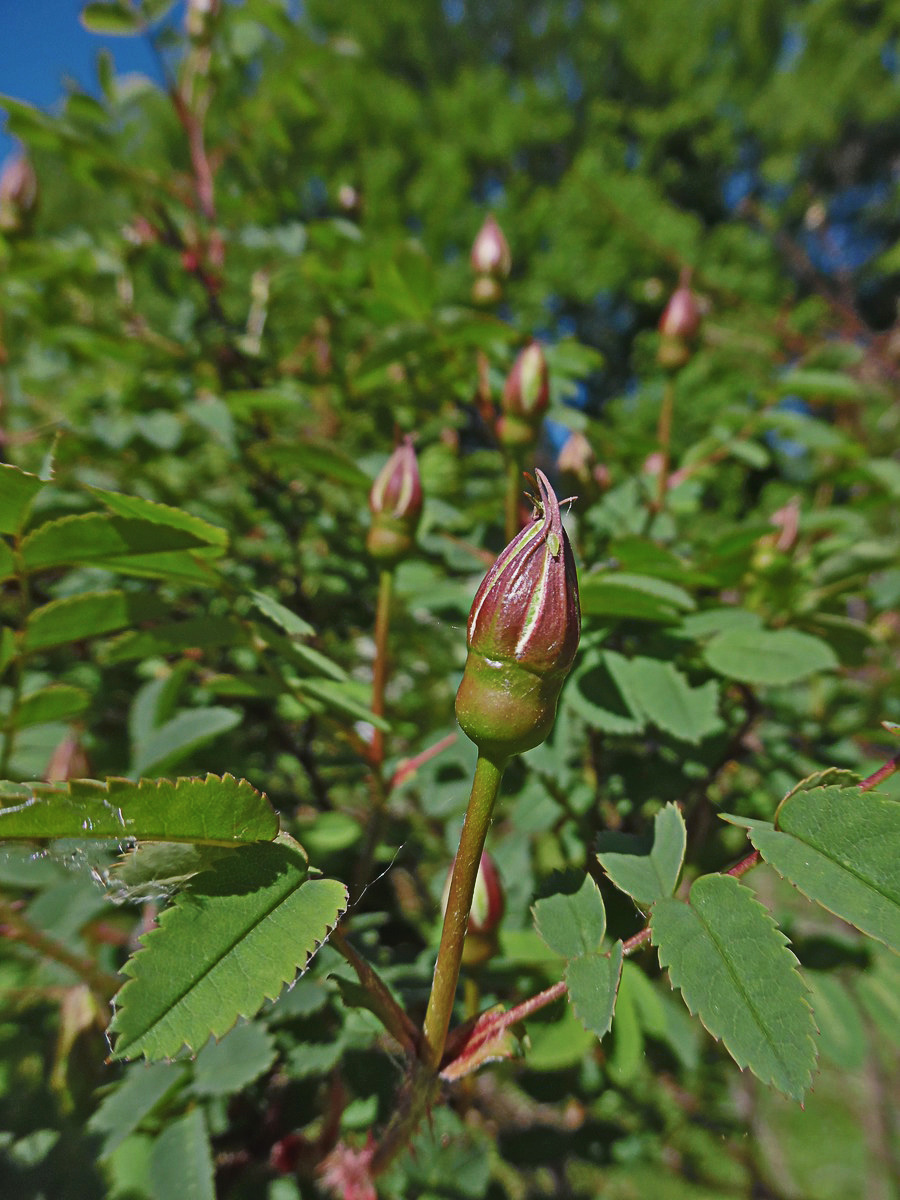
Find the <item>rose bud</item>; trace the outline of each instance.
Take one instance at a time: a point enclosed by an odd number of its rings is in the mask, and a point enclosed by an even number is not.
[[[26,225],[36,206],[38,191],[37,179],[33,168],[27,157],[21,155],[7,160],[0,171],[0,231],[16,232]]]
[[[684,275],[681,282],[670,298],[659,321],[658,327],[661,337],[657,359],[663,367],[674,368],[682,367],[691,356],[691,343],[696,339],[702,320],[702,310],[697,297],[688,284],[687,279]]]
[[[474,274],[487,276],[493,279],[504,279],[509,276],[511,268],[511,259],[510,248],[500,227],[493,215],[489,213],[474,241],[470,256],[470,263]]]
[[[407,555],[412,548],[422,509],[422,489],[416,456],[411,440],[407,437],[393,453],[377,477],[370,492],[369,501],[372,522],[367,538],[366,547],[371,556],[385,565],[394,564]]]
[[[593,503],[608,486],[608,470],[597,462],[596,454],[586,436],[580,432],[572,432],[559,452],[556,464],[567,490],[577,493],[579,500],[584,504]]]
[[[497,558],[476,593],[467,627],[468,657],[456,701],[457,718],[464,732],[488,755],[498,762],[540,744],[552,729],[560,688],[573,662],[580,636],[580,609],[574,556],[563,526],[558,501],[544,473],[536,471],[539,493],[532,523],[520,532]]]
[[[497,435],[501,445],[509,448],[533,444],[537,439],[543,415],[549,406],[549,375],[545,357],[539,342],[533,341],[519,353],[505,382],[501,402],[502,413],[497,424]]]
[[[463,962],[470,966],[485,962],[496,953],[498,946],[496,931],[504,913],[505,900],[498,872],[489,854],[482,852],[469,914],[463,953]],[[452,865],[444,889],[442,901],[442,911],[446,912],[453,869]]]

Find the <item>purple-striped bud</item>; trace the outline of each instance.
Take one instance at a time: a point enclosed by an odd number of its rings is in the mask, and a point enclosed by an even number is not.
[[[497,423],[497,436],[502,445],[509,447],[525,446],[536,442],[543,416],[549,406],[549,375],[545,357],[539,342],[533,341],[519,353],[505,382],[501,402],[502,413]]]
[[[470,263],[474,274],[487,276],[493,279],[502,280],[509,276],[511,268],[511,255],[509,246],[500,226],[491,213],[486,218],[474,241],[470,256]]]
[[[580,609],[574,556],[562,523],[558,500],[543,472],[536,471],[539,492],[533,522],[520,532],[497,558],[479,588],[470,613],[467,632],[468,658],[456,702],[457,718],[465,733],[485,752],[501,760],[542,743],[552,728],[560,689],[574,659],[580,636]]]
[[[376,478],[369,495],[369,507],[373,518],[367,539],[367,550],[372,557],[386,564],[395,563],[407,555],[412,548],[421,514],[423,497],[417,460],[411,440],[407,437],[393,453]]]

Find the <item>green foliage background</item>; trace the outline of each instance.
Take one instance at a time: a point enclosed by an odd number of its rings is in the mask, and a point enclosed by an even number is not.
[[[490,841],[507,897],[496,956],[469,972],[457,1016],[520,1001],[566,975],[572,997],[528,1020],[525,1056],[467,1077],[385,1181],[384,1196],[521,1197],[890,1197],[894,1170],[898,968],[895,858],[847,850],[857,818],[838,794],[896,753],[900,617],[898,240],[896,11],[882,4],[745,2],[307,3],[299,20],[273,0],[224,7],[187,40],[164,3],[91,7],[86,20],[147,24],[183,101],[98,63],[102,101],[74,91],[58,116],[3,101],[40,180],[39,208],[0,241],[0,417],[6,470],[1,483],[3,830],[59,744],[74,737],[92,778],[230,775],[265,793],[314,868],[281,843],[232,852],[284,860],[283,888],[349,883],[352,935],[417,1021],[428,996],[442,889],[465,807],[475,751],[460,736],[408,773],[400,768],[456,731],[452,703],[465,657],[465,619],[486,559],[503,545],[504,460],[476,395],[480,354],[495,399],[519,346],[538,335],[550,366],[553,404],[536,459],[551,475],[565,431],[583,432],[608,475],[575,504],[568,522],[580,570],[585,634],[551,740],[510,766]],[[0,962],[0,1188],[11,1195],[146,1200],[317,1196],[316,1166],[338,1136],[360,1143],[391,1114],[399,1074],[342,958],[326,945],[297,984],[223,1038],[163,1063],[106,1064],[104,987],[168,897],[237,835],[217,828],[187,835],[175,804],[166,833],[196,854],[120,858],[115,837],[11,842],[0,851],[5,943]],[[704,892],[738,889],[715,876],[750,850],[745,834],[801,891],[764,865],[742,880],[732,916],[771,927],[748,886],[790,939],[808,994],[779,942],[765,968],[798,992],[798,1047],[814,1035],[820,1064],[804,1108],[741,1072],[688,1012],[650,948],[624,961],[609,1034],[610,947],[640,931],[653,904],[653,940],[690,1006],[741,1062],[795,1096],[806,1092],[806,1048],[782,1077],[712,1019],[665,950],[666,921],[694,922]],[[426,504],[417,553],[397,570],[391,628],[386,821],[375,828],[368,739],[377,569],[365,556],[368,488],[399,434],[415,432]],[[673,484],[659,513],[651,463],[666,376],[657,363],[657,318],[683,270],[708,309],[696,352],[674,378]],[[823,778],[838,864],[797,879],[775,810],[801,778],[833,767]],[[469,246],[489,209],[505,229],[515,265],[496,312],[472,305]],[[574,949],[555,941],[552,899],[572,896],[590,872],[606,924]],[[273,996],[329,929],[344,901],[329,894],[311,943],[288,947],[264,993]],[[868,895],[846,895],[846,865],[882,872],[895,903],[872,916]],[[688,905],[672,898],[682,858],[661,836],[676,803],[686,819],[685,886],[703,876]],[[206,200],[188,134],[198,121],[214,186]],[[887,829],[896,830],[896,776],[881,788]],[[167,910],[175,928],[198,897],[187,890]],[[19,917],[49,943],[23,938]]]

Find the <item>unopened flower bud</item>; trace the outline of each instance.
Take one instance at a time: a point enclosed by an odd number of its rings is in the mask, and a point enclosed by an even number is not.
[[[544,473],[536,471],[539,493],[532,523],[520,532],[497,558],[477,591],[467,626],[468,658],[456,701],[457,718],[464,732],[486,753],[499,760],[525,751],[544,741],[552,727],[561,686],[573,662],[580,636],[580,611],[576,570],[571,547],[563,526],[558,501]]]
[[[473,272],[477,275],[484,275],[496,280],[502,280],[509,276],[511,268],[511,258],[510,249],[502,230],[493,215],[489,213],[474,241],[470,256],[470,261]]]
[[[497,434],[502,445],[509,447],[528,445],[537,440],[542,418],[549,406],[549,375],[545,357],[539,342],[533,341],[519,353],[505,382],[501,402],[502,413],[498,421]]]
[[[90,770],[86,754],[77,738],[68,734],[56,746],[47,765],[44,777],[47,782],[63,782],[87,777]]]
[[[684,278],[669,300],[658,324],[661,339],[657,359],[663,367],[678,368],[689,360],[691,353],[691,343],[696,339],[702,320],[702,310],[698,299]]]
[[[472,299],[475,304],[482,305],[489,305],[498,303],[502,297],[502,287],[496,280],[489,276],[484,275],[476,277],[472,286]]]
[[[572,432],[557,455],[557,467],[563,479],[567,490],[577,493],[579,500],[588,503],[594,502],[607,485],[608,473],[597,461],[596,455],[586,436],[580,432]]]
[[[38,187],[35,172],[28,158],[22,155],[7,160],[0,171],[0,230],[11,232],[17,231],[23,227],[33,212],[37,203]]]
[[[369,555],[386,565],[395,563],[407,555],[412,548],[422,509],[422,489],[416,456],[411,440],[407,437],[391,456],[377,477],[370,492],[369,503],[372,520],[366,543]]]
[[[468,934],[487,934],[493,932],[501,921],[505,907],[505,901],[498,871],[488,852],[483,852],[480,861],[467,928]],[[442,901],[442,911],[446,911],[453,868],[451,867],[444,890]]]

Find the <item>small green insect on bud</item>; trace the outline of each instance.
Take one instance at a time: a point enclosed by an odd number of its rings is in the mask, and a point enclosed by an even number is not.
[[[580,609],[574,556],[562,523],[559,502],[545,475],[539,469],[536,473],[539,492],[532,523],[520,532],[498,557],[478,589],[469,617],[467,633],[468,657],[456,701],[457,718],[464,732],[487,754],[500,761],[542,743],[552,728],[561,687],[574,659],[580,636]]]
[[[413,547],[422,509],[422,490],[417,460],[411,440],[407,437],[393,453],[377,477],[370,492],[369,501],[372,522],[367,538],[367,550],[372,557],[386,566],[395,564],[407,555]]]
[[[519,353],[505,382],[501,402],[502,413],[497,426],[497,434],[501,444],[509,448],[533,444],[537,440],[542,419],[549,406],[549,376],[545,356],[539,343],[533,341]]]

